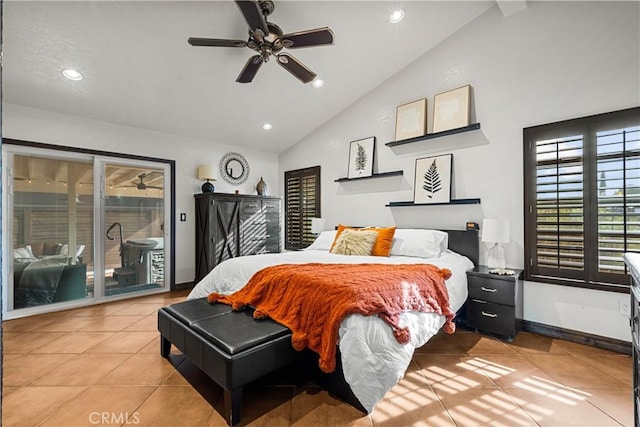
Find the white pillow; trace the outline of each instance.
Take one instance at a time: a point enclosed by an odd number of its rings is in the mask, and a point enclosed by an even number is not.
[[[25,247],[22,247],[14,249],[14,259],[36,259],[36,258],[32,252],[32,249],[30,245],[26,245]]]
[[[60,249],[58,255],[64,256],[68,256],[68,246],[67,244],[63,244]],[[77,245],[76,248],[76,257],[79,257],[82,253],[85,247],[85,245]]]
[[[437,230],[413,229],[396,229],[390,254],[392,256],[408,256],[424,258],[434,258],[438,257],[448,249],[448,233]]]
[[[335,240],[336,230],[325,231],[321,232],[313,243],[304,250],[324,250],[328,251],[330,250],[334,240]]]

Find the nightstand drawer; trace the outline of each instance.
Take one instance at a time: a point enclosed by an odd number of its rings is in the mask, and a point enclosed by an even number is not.
[[[479,329],[510,337],[515,336],[515,308],[511,306],[506,306],[469,298],[467,302],[467,318],[470,326]]]
[[[515,305],[515,286],[513,281],[500,280],[483,277],[468,275],[468,288],[469,298],[473,300],[473,298],[495,303],[513,306]]]

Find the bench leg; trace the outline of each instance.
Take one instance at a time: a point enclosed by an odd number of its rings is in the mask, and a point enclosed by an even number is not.
[[[169,357],[171,346],[171,342],[163,336],[161,336],[160,344],[160,348],[161,356],[167,358]]]
[[[224,389],[224,417],[227,421],[229,426],[232,426],[236,424],[240,421],[240,413],[242,393],[242,387],[239,387],[233,390],[228,390]]]

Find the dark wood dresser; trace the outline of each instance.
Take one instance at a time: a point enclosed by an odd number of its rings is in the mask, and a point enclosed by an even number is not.
[[[634,426],[640,426],[640,253],[626,253],[624,256],[625,262],[629,268],[631,275],[631,290],[630,295],[631,301],[630,312],[632,355],[633,353],[633,389],[634,411]]]
[[[196,206],[196,233],[195,237],[196,247],[196,263],[195,282],[198,282],[219,263],[227,259],[239,256],[280,252],[280,221],[281,203],[280,198],[276,197],[214,193],[194,194]]]
[[[468,299],[466,305],[467,324],[469,327],[503,336],[510,341],[514,338],[520,328],[523,315],[523,299],[522,284],[519,278],[523,270],[512,269],[515,274],[510,276],[489,273],[489,267],[479,266],[467,272],[468,284]]]

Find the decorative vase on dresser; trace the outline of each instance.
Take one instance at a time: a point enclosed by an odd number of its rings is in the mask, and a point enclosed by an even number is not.
[[[256,190],[258,195],[262,196],[266,196],[267,194],[267,189],[268,187],[266,183],[263,179],[262,176],[256,186]]]
[[[219,263],[227,259],[239,256],[280,252],[280,217],[281,205],[280,198],[276,197],[215,193],[194,194],[196,206],[196,222],[195,247],[196,263],[195,282],[198,282]]]

